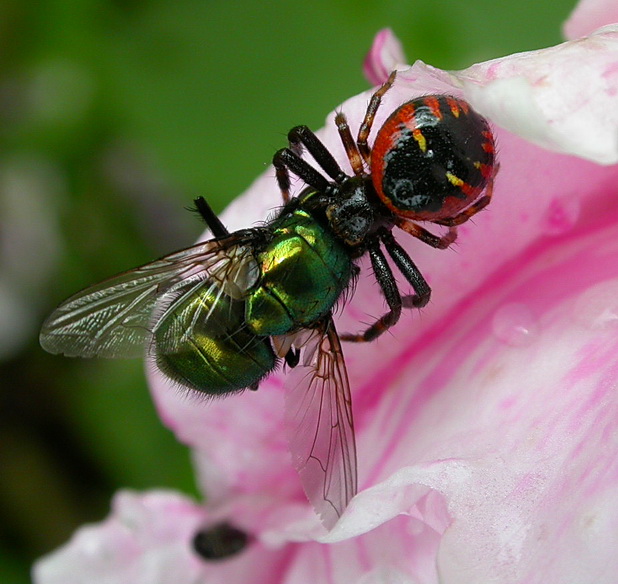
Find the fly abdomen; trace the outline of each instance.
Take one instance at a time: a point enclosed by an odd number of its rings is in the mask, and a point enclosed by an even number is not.
[[[215,286],[193,295],[173,309],[173,315],[165,320],[166,324],[155,331],[154,338],[157,365],[168,377],[184,386],[212,395],[223,395],[257,385],[276,365],[276,358],[268,338],[259,337],[249,330],[244,321],[244,302],[234,300],[222,293]]]

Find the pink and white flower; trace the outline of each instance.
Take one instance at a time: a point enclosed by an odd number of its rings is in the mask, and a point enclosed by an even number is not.
[[[457,72],[445,72],[419,62],[407,67],[398,42],[390,31],[380,31],[364,66],[368,76],[377,85],[396,67],[400,72],[376,119],[377,127],[398,104],[427,92],[461,95],[495,125],[501,168],[490,207],[462,227],[455,247],[441,252],[403,235],[398,237],[434,288],[432,303],[421,312],[408,313],[394,330],[372,344],[344,346],[353,395],[359,457],[359,492],[335,527],[327,534],[307,502],[290,460],[283,428],[283,375],[273,375],[255,392],[203,404],[170,390],[159,374],[151,372],[152,391],[163,420],[192,451],[206,503],[196,503],[169,492],[117,495],[110,519],[79,531],[68,545],[37,563],[34,573],[37,583],[272,582],[395,582],[420,584],[537,583],[614,584],[618,570],[618,311],[618,25],[612,2],[582,1],[564,29],[575,39],[547,49],[501,58]],[[225,520],[249,534],[251,541],[243,552],[219,562],[204,561],[192,551],[191,540],[198,530]],[[222,217],[231,230],[265,217],[279,201],[273,172],[269,169]],[[383,311],[383,302],[368,276],[337,320],[339,331],[352,331]],[[330,114],[319,136],[342,164],[347,162]],[[363,117],[370,91],[345,101],[340,107],[354,126]]]

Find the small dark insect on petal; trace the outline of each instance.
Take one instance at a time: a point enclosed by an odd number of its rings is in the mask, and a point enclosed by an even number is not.
[[[198,532],[193,539],[193,548],[203,559],[214,561],[222,560],[239,553],[246,547],[250,540],[248,534],[238,529],[227,523],[223,522],[209,527]]]

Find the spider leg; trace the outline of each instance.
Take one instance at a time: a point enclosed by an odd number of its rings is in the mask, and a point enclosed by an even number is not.
[[[297,126],[288,132],[288,138],[291,150],[300,156],[303,146],[307,150],[323,170],[337,183],[343,182],[347,177],[330,152],[313,132],[306,126]]]
[[[396,225],[405,232],[417,238],[423,242],[437,249],[446,249],[456,240],[457,234],[456,226],[450,226],[448,232],[442,236],[437,236],[414,222],[403,218],[397,217],[395,220]]]
[[[277,182],[280,189],[285,205],[290,201],[290,172],[303,180],[308,185],[322,192],[326,192],[329,186],[328,180],[304,160],[296,153],[287,147],[276,152],[273,158],[273,164],[275,168]]]
[[[370,158],[370,149],[367,142],[375,117],[376,113],[380,106],[382,97],[392,86],[395,80],[397,71],[392,71],[387,80],[372,96],[368,106],[363,120],[360,126],[357,141],[358,150],[367,164]]]
[[[403,302],[391,269],[383,253],[380,248],[380,242],[376,239],[374,243],[369,247],[369,252],[372,266],[375,276],[382,291],[390,310],[377,320],[363,332],[358,334],[343,334],[339,336],[342,340],[354,342],[367,342],[372,341],[398,322],[403,306]]]
[[[342,112],[338,112],[335,117],[335,122],[348,159],[355,175],[360,177],[364,172],[363,159],[353,138],[346,116]]]
[[[412,287],[414,291],[414,294],[403,296],[402,303],[405,308],[420,308],[426,305],[429,301],[431,294],[431,289],[427,282],[416,265],[412,260],[404,249],[398,244],[393,236],[390,232],[386,232],[380,236],[384,246],[387,252],[401,273]]]
[[[431,294],[431,289],[424,277],[407,253],[397,242],[389,231],[384,231],[379,237],[385,249],[399,270],[414,290],[414,294],[406,295],[401,297],[391,270],[383,254],[378,245],[370,247],[369,251],[375,275],[387,301],[390,310],[362,333],[339,335],[343,340],[355,342],[367,342],[373,340],[385,332],[399,320],[402,308],[420,308],[428,304]]]

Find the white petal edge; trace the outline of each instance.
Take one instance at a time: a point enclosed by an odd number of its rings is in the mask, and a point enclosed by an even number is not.
[[[598,30],[589,36],[546,49],[517,54],[475,65],[463,71],[452,73],[462,85],[465,96],[475,109],[498,125],[542,147],[561,153],[574,155],[607,166],[618,161],[618,25],[611,25]]]

